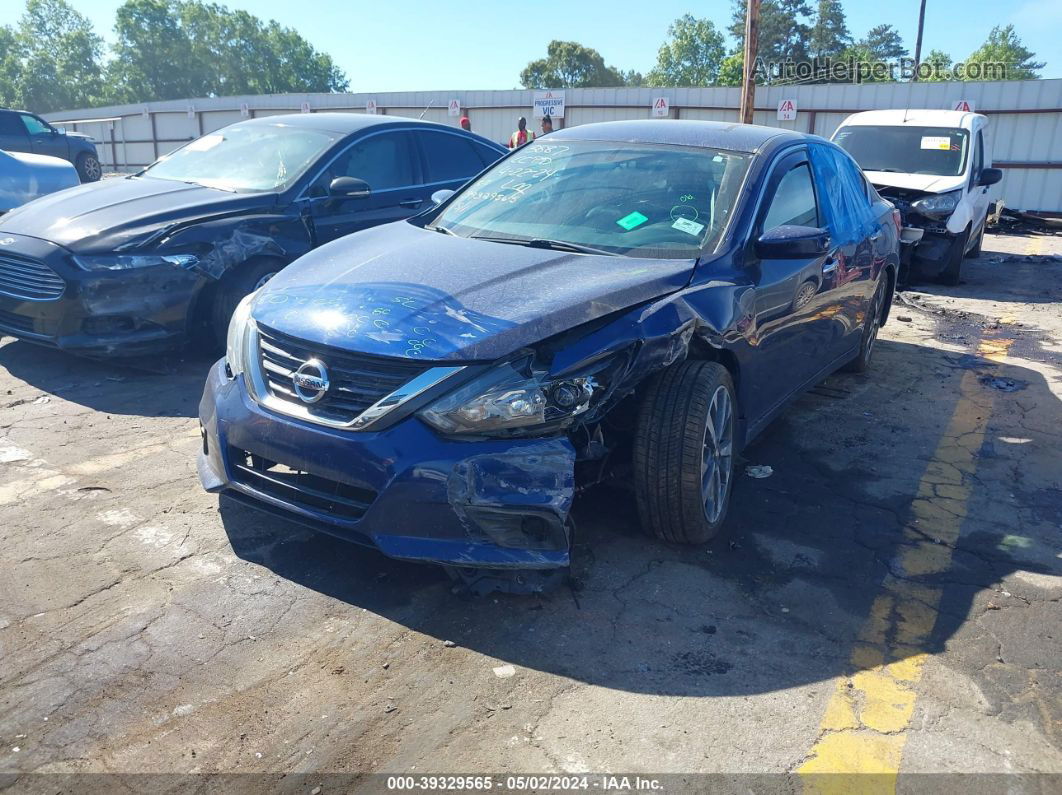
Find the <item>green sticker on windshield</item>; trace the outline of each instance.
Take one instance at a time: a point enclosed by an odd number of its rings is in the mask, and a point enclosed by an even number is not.
[[[617,224],[626,230],[629,231],[644,223],[648,220],[648,217],[637,211],[635,211],[616,221]]]

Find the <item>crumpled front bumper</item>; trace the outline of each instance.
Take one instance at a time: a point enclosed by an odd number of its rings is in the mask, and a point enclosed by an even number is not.
[[[9,276],[0,280],[0,336],[6,335],[88,356],[139,356],[172,350],[182,344],[185,338],[189,308],[202,282],[197,274],[169,265],[119,271],[84,271],[74,264],[68,251],[50,242],[20,235],[0,233],[0,237],[9,242],[0,251],[0,256],[38,263],[50,269],[63,283],[61,295],[45,299],[31,299],[21,293],[20,285]],[[30,283],[39,282],[39,277],[30,275]]]
[[[547,569],[569,566],[569,513],[574,493],[575,450],[566,438],[511,440],[457,440],[442,438],[413,415],[380,432],[362,432],[334,429],[275,414],[262,408],[250,397],[242,380],[228,378],[223,359],[211,368],[200,407],[204,446],[198,457],[198,471],[204,488],[354,542],[371,545],[393,558],[474,568]]]

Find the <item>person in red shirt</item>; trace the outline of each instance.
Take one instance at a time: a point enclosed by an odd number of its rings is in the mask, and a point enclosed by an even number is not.
[[[508,148],[515,149],[520,147],[534,140],[534,133],[526,130],[526,118],[521,116],[518,120],[518,128],[510,137],[508,144]]]

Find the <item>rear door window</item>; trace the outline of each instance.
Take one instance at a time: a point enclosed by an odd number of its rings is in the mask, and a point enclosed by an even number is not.
[[[464,136],[438,131],[425,131],[416,133],[422,145],[427,163],[427,182],[434,183],[469,179],[484,168],[483,158],[475,151],[473,142]]]
[[[762,232],[767,231],[781,225],[794,225],[814,227],[820,227],[818,209],[810,169],[805,162],[789,170],[778,184],[763,221]]]

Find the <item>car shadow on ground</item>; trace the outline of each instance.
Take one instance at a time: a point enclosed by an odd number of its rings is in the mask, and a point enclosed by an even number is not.
[[[456,595],[441,569],[402,563],[221,498],[221,518],[236,554],[298,584],[426,634],[526,668],[550,672],[590,684],[635,692],[695,696],[755,694],[827,680],[858,670],[850,654],[884,582],[911,541],[904,528],[915,526],[911,507],[959,402],[959,382],[981,389],[980,379],[997,377],[1025,385],[1020,394],[1025,404],[1037,404],[1042,427],[1062,427],[1062,405],[1036,372],[971,356],[959,363],[939,349],[882,340],[870,376],[834,376],[798,401],[744,453],[748,462],[770,463],[775,472],[768,480],[738,476],[727,531],[705,548],[664,544],[642,534],[631,494],[616,488],[590,490],[576,504],[575,584],[533,598],[502,595],[473,599]],[[970,489],[969,509],[947,570],[918,583],[941,591],[941,611],[929,638],[905,653],[937,652],[967,620],[975,594],[1017,570],[1062,574],[1062,565],[1043,538],[1013,544],[1016,523],[987,521],[979,512],[998,506],[1005,493],[1024,505],[1023,527],[1057,527],[1062,511],[1059,500],[999,483],[991,491],[983,482]],[[974,479],[989,478],[1011,453],[997,439],[1014,433],[1001,404],[989,417]],[[909,406],[899,405],[916,380],[932,395]],[[1014,396],[1003,392],[990,398],[1006,402]]]
[[[125,362],[119,359],[101,360],[77,357],[62,351],[4,337],[0,342],[0,366],[25,383],[44,392],[97,411],[118,415],[196,417],[208,368],[217,358],[212,354],[187,354]]]

